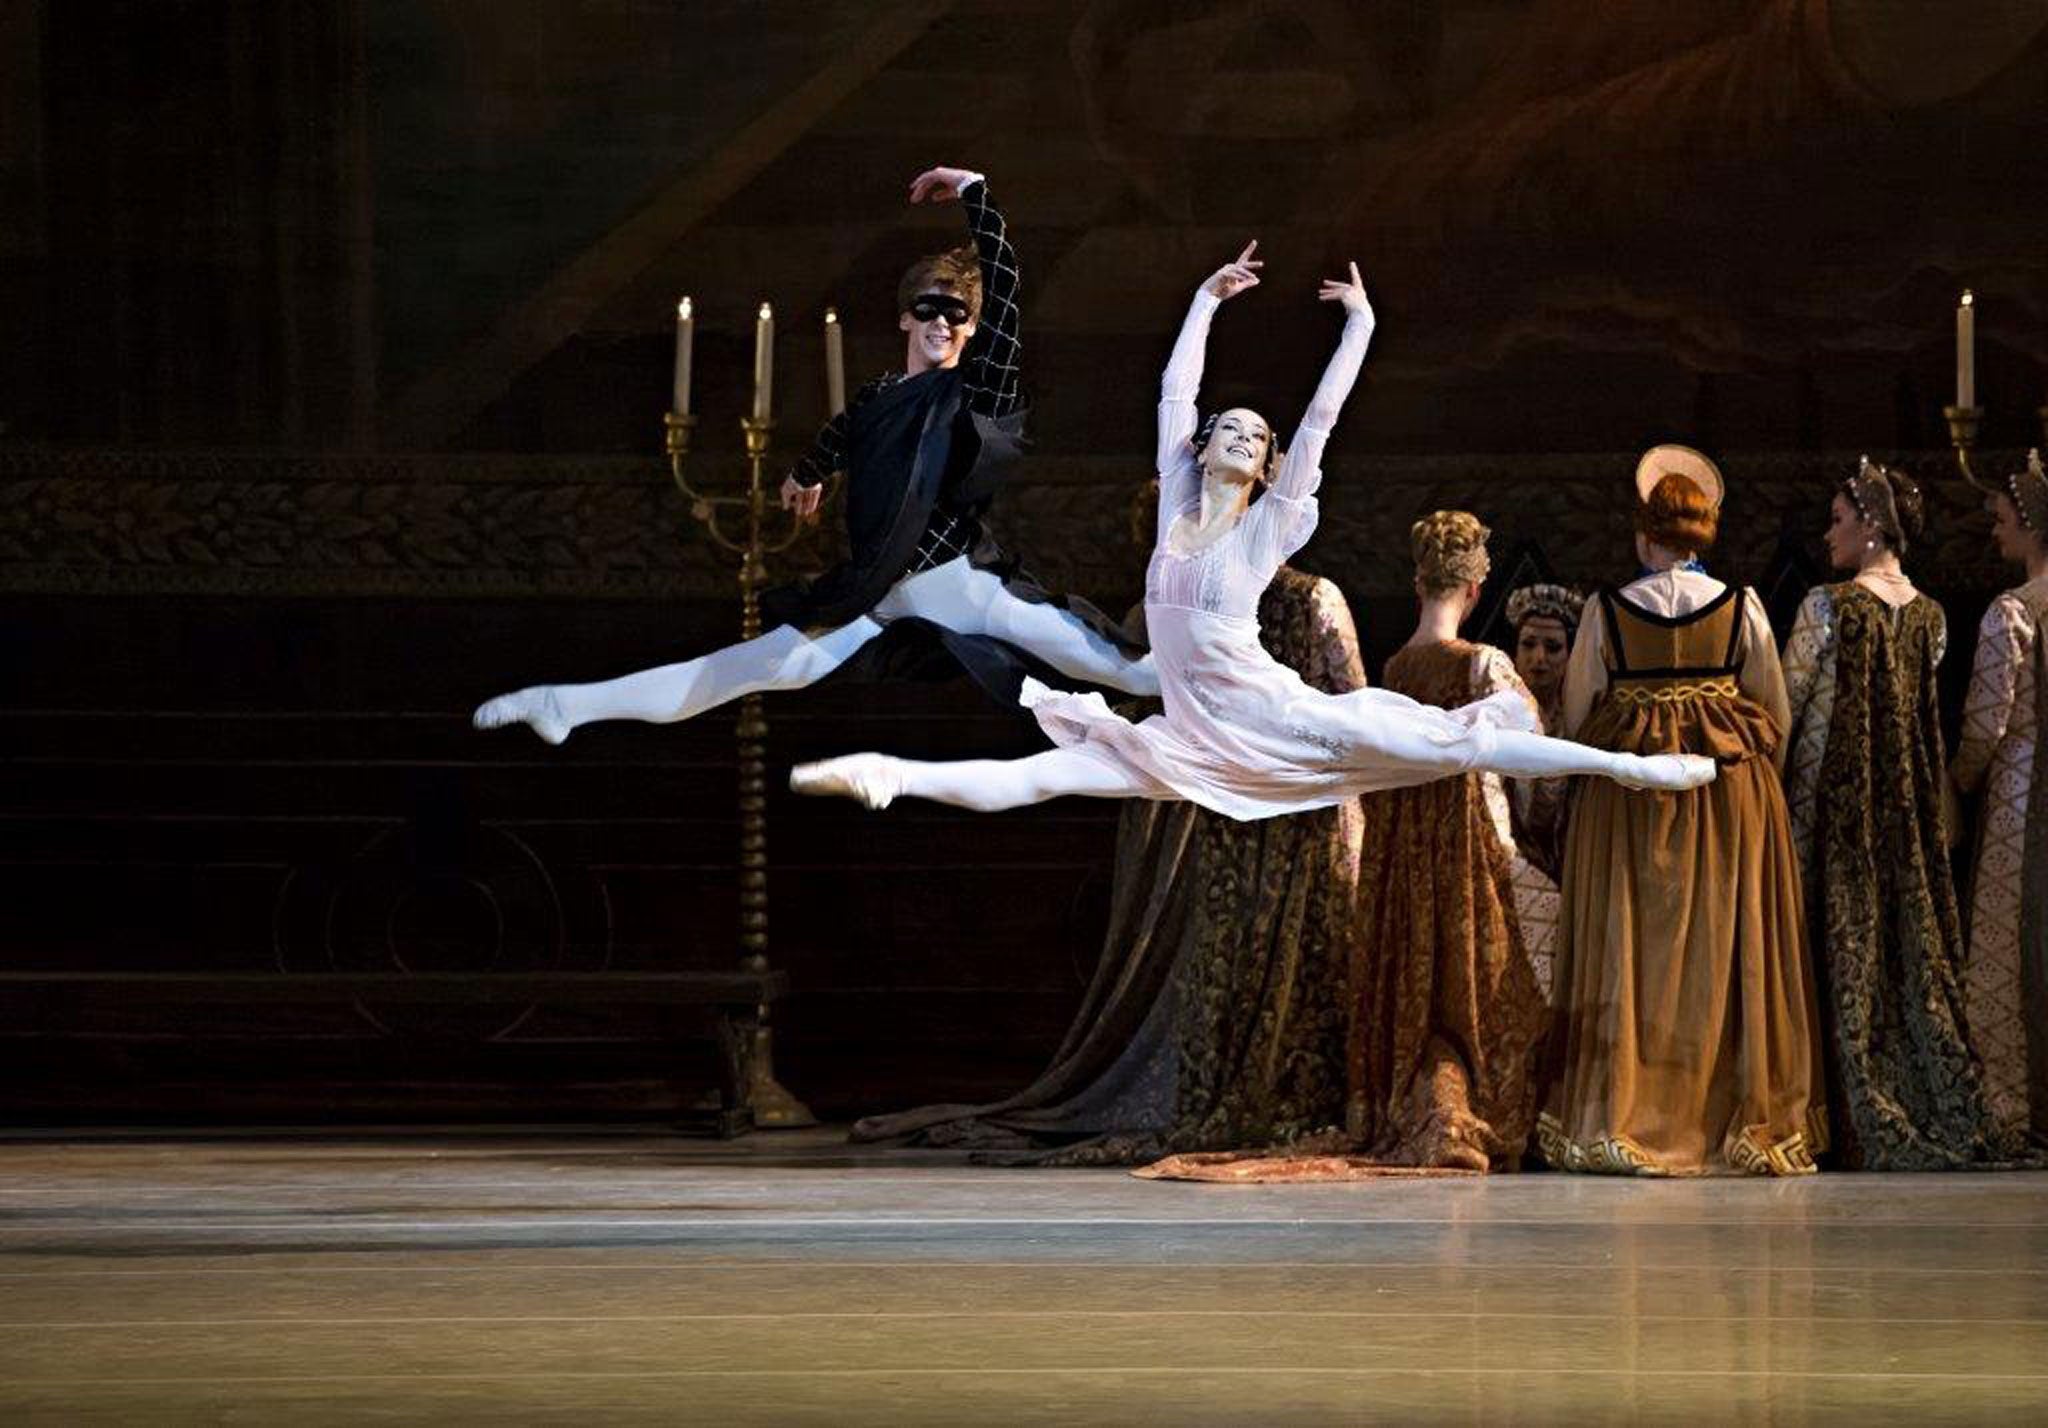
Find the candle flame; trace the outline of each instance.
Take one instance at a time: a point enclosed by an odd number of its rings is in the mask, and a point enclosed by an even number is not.
[[[679,300],[677,311],[679,319],[687,320],[693,318],[693,305],[691,297],[685,296]]]
[[[1962,294],[1960,301],[1961,305],[1966,307],[1974,305],[1974,297],[1972,291],[1966,289]]]
[[[826,324],[830,325],[837,324],[839,320],[838,315],[835,308],[828,307],[825,312],[824,320]]]
[[[764,301],[760,306],[758,314],[759,319],[764,320],[769,320],[772,316],[772,309],[770,303]]]

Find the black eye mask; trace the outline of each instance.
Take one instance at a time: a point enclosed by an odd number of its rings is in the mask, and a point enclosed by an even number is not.
[[[917,322],[929,322],[944,317],[952,327],[964,326],[970,319],[971,311],[965,302],[957,298],[945,295],[926,294],[918,296],[907,310]]]

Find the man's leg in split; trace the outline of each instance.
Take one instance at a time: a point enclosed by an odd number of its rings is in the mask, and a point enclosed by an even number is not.
[[[549,744],[560,744],[577,726],[602,720],[631,720],[661,724],[684,720],[749,693],[805,687],[835,671],[881,631],[881,624],[865,615],[843,626],[808,634],[785,624],[758,637],[693,659],[595,683],[535,686],[487,701],[475,711],[472,724],[485,730],[524,721]]]
[[[883,607],[889,613],[916,616],[963,634],[990,636],[1012,644],[1073,678],[1143,696],[1158,696],[1159,685],[1150,654],[1132,657],[1078,616],[1056,605],[1028,601],[1011,594],[993,573],[976,569],[963,557],[904,581],[891,592]]]
[[[983,812],[1000,811],[1069,796],[1122,798],[1143,795],[1145,788],[1119,766],[1081,746],[1056,749],[1018,759],[924,762],[871,753],[857,754],[799,766],[791,772],[790,787],[798,793],[851,797],[875,809],[887,807],[896,797],[917,797]]]

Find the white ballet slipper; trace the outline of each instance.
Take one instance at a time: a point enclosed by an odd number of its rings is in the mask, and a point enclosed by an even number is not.
[[[1698,787],[1713,781],[1718,775],[1719,764],[1713,758],[1686,754],[1659,754],[1627,758],[1612,776],[1622,787],[1639,791],[1682,791]]]
[[[562,711],[554,689],[548,686],[536,686],[494,698],[479,706],[472,715],[472,726],[480,730],[494,729],[524,722],[549,745],[561,745],[573,728]]]
[[[881,754],[861,753],[794,766],[790,772],[789,787],[795,793],[817,796],[840,796],[856,800],[873,810],[886,809],[902,791],[902,779],[894,759]]]

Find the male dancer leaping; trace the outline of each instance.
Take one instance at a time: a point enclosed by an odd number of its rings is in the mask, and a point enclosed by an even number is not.
[[[598,683],[534,686],[490,700],[473,714],[478,729],[523,722],[552,744],[583,724],[612,718],[664,723],[683,720],[751,692],[805,687],[840,669],[892,625],[894,637],[936,635],[947,651],[985,683],[1020,652],[1073,679],[1144,695],[1159,693],[1150,659],[1120,640],[1101,618],[1055,602],[1010,570],[980,524],[996,488],[1019,453],[1024,412],[1019,389],[1018,262],[983,175],[956,168],[933,168],[912,181],[910,202],[962,200],[974,246],[926,258],[910,267],[898,289],[899,327],[907,336],[904,370],[866,383],[846,412],[829,421],[780,491],[783,505],[806,519],[817,512],[827,475],[844,470],[850,557],[815,580],[763,593],[764,635],[699,657]]]

